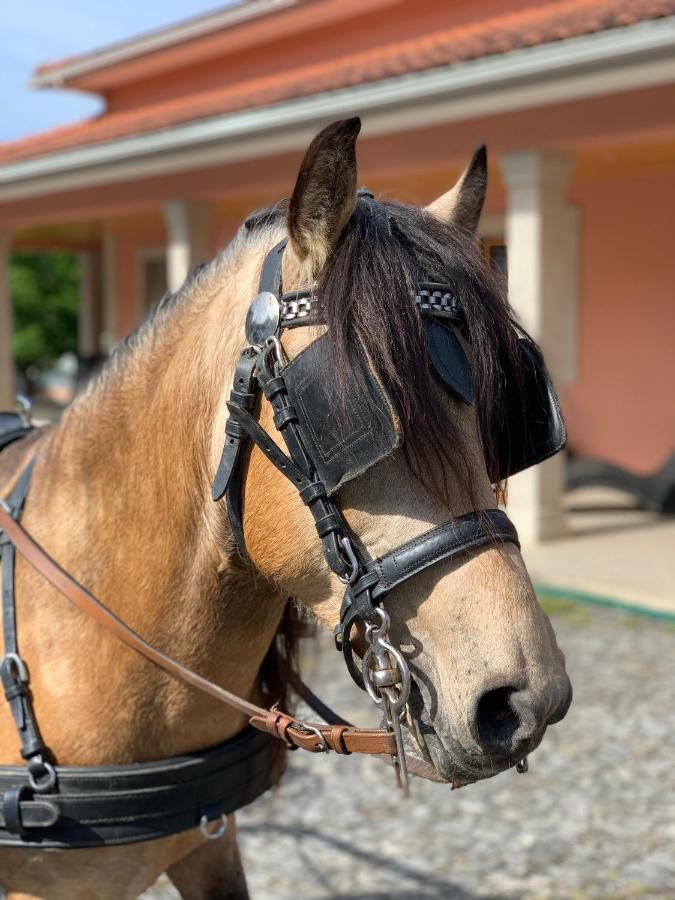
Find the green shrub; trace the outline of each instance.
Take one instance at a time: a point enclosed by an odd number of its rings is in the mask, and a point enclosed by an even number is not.
[[[14,333],[12,341],[13,354],[17,364],[24,372],[30,367],[42,368],[51,364],[66,351],[77,352],[77,331],[80,271],[77,255],[65,252],[25,253],[13,253],[10,268],[10,285],[14,314]]]

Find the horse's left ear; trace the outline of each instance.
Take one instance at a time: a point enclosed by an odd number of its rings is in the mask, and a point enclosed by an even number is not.
[[[360,118],[356,117],[335,122],[321,131],[311,143],[302,162],[288,208],[287,221],[290,246],[303,267],[307,267],[310,275],[318,274],[331,250],[337,241],[356,204],[357,171],[355,145],[361,126]]]
[[[427,212],[444,221],[453,222],[469,234],[474,235],[477,231],[478,225],[485,198],[487,186],[487,151],[485,145],[481,145],[475,152],[466,170],[452,189],[440,197],[426,208]]]

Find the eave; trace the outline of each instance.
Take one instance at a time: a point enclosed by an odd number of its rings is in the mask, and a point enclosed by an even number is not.
[[[366,136],[370,136],[508,112],[675,82],[675,18],[666,18],[468,62],[328,92],[270,106],[193,121],[178,126],[37,157],[0,166],[0,202],[68,190],[266,156],[302,148],[319,124],[344,115],[361,114]]]

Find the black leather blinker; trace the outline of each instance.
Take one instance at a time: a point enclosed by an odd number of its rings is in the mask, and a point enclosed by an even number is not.
[[[427,345],[427,352],[433,368],[436,374],[451,391],[467,404],[471,405],[474,401],[474,388],[470,363],[463,344],[453,326],[447,322],[430,317],[425,317],[425,326]]]
[[[521,383],[509,372],[505,371],[505,384],[503,405],[492,410],[485,439],[487,444],[497,438],[497,457],[494,469],[489,474],[493,482],[505,479],[558,453],[566,444],[567,436],[558,398],[538,345],[522,334],[517,341],[522,371]]]
[[[365,361],[361,363],[360,379],[355,373],[347,375],[347,383],[342,389],[347,400],[342,403],[331,364],[327,336],[323,335],[311,344],[284,368],[283,373],[290,403],[294,409],[308,454],[316,469],[318,478],[324,485],[328,496],[333,495],[341,486],[360,475],[393,453],[402,440],[401,428],[387,393]]]

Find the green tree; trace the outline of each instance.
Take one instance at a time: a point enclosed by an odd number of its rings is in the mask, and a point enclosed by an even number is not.
[[[77,328],[80,274],[78,261],[75,254],[64,252],[47,252],[43,253],[13,253],[10,267],[10,285],[14,314],[14,333],[12,341],[13,354],[17,364],[23,371],[32,366],[44,367],[56,360],[65,351],[77,351]]]

